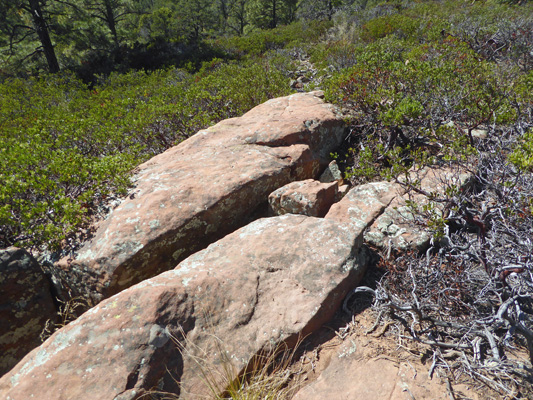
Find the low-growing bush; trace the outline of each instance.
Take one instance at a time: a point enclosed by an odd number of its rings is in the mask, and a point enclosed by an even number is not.
[[[288,80],[284,74],[263,60],[242,63],[214,61],[207,64],[195,75],[175,69],[150,73],[132,72],[125,74],[113,74],[91,90],[71,74],[45,76],[38,78],[7,80],[0,85],[0,182],[0,246],[16,245],[28,247],[43,246],[54,249],[67,245],[81,233],[80,228],[87,224],[95,213],[100,212],[108,197],[125,193],[129,184],[130,171],[137,165],[151,156],[159,153],[206,127],[226,118],[237,116],[270,98],[289,93]]]
[[[385,274],[375,288],[357,288],[354,293],[372,293],[377,317],[376,325],[392,326],[401,339],[411,338],[413,347],[422,357],[431,358],[430,376],[439,369],[447,377],[450,396],[454,397],[452,386],[464,379],[489,389],[484,397],[530,398],[532,381],[533,341],[532,320],[533,274],[531,264],[533,142],[533,77],[530,66],[532,13],[529,4],[510,6],[487,1],[474,3],[454,1],[412,3],[407,7],[375,19],[359,18],[357,27],[343,40],[317,50],[313,57],[323,53],[336,71],[326,83],[326,98],[335,102],[345,110],[350,120],[351,132],[346,148],[336,154],[352,183],[387,178],[402,184],[411,193],[427,195],[427,203],[408,202],[417,225],[433,235],[425,253],[394,254],[389,247],[379,266]],[[415,172],[430,163],[471,174],[470,185],[460,188],[443,181],[443,193],[427,193],[420,189]],[[338,60],[349,58],[350,67],[342,69],[341,62],[334,63]],[[413,26],[409,35],[405,33],[404,26]],[[435,25],[438,15],[444,21]]]
[[[523,171],[529,172],[533,172],[533,130],[530,130],[522,137],[518,140],[518,143],[516,143],[514,151],[509,155],[509,160],[518,168]]]
[[[270,50],[295,47],[311,44],[317,42],[325,33],[328,28],[331,27],[331,23],[327,21],[300,21],[285,26],[281,26],[274,29],[266,30],[255,30],[243,36],[222,37],[216,40],[215,44],[225,51],[235,56],[242,57],[246,55],[251,55],[256,56],[264,53]]]
[[[360,38],[364,42],[369,42],[386,37],[391,34],[394,34],[398,37],[403,39],[407,38],[412,39],[420,23],[419,20],[400,14],[392,14],[392,15],[376,18],[369,21],[362,26]]]
[[[337,41],[335,42],[330,42],[317,45],[311,53],[311,60],[316,65],[324,69],[339,71],[340,70],[352,67],[358,63],[358,56],[359,46],[347,41]]]
[[[201,67],[202,63],[218,57],[225,57],[226,53],[222,50],[214,47],[206,42],[190,43],[183,41],[167,41],[160,39],[156,39],[147,43],[125,44],[110,51],[100,50],[93,50],[87,53],[85,57],[78,62],[67,63],[67,69],[71,70],[86,83],[90,85],[96,84],[99,76],[108,76],[112,73],[126,73],[132,71],[155,71],[159,69],[174,68],[180,68],[185,69],[192,73],[196,72]]]
[[[358,63],[353,67],[339,72],[328,82],[326,93],[328,99],[351,109],[354,120],[354,136],[359,136],[361,153],[354,151],[356,159],[381,160],[382,173],[389,174],[391,170],[400,171],[398,163],[407,168],[421,157],[436,155],[443,157],[468,157],[471,153],[469,146],[473,145],[472,131],[488,124],[508,124],[516,121],[524,103],[519,100],[493,64],[478,59],[477,54],[464,43],[450,36],[439,42],[411,47],[407,46],[374,46],[358,52]],[[379,168],[369,171],[368,167],[358,162],[348,176],[379,175]],[[385,39],[386,43],[394,43],[389,39]]]

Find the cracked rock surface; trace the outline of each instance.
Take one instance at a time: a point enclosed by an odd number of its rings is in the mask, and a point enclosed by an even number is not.
[[[329,153],[339,145],[344,136],[344,122],[336,114],[333,106],[323,102],[321,92],[296,94],[272,100],[256,107],[241,117],[222,121],[148,161],[139,167],[135,177],[136,186],[125,200],[113,210],[109,216],[96,225],[94,236],[70,257],[65,257],[56,264],[65,274],[67,290],[74,296],[90,297],[94,304],[135,284],[172,268],[183,259],[250,221],[258,206],[266,203],[268,194],[289,182],[317,177],[321,166],[327,165]]]
[[[363,230],[331,220],[299,215],[286,215],[277,217],[260,219],[236,231],[183,261],[174,269],[138,284],[102,302],[53,335],[41,346],[30,353],[11,371],[0,379],[0,397],[13,400],[25,400],[33,397],[45,399],[137,399],[153,387],[166,391],[187,393],[189,398],[200,398],[207,390],[193,357],[200,357],[210,365],[219,366],[221,348],[238,372],[252,356],[285,340],[290,346],[331,319],[346,295],[362,279],[368,256],[361,246]],[[181,353],[175,340],[179,340],[185,348]]]
[[[393,249],[403,252],[409,250],[424,251],[429,247],[431,234],[425,225],[416,224],[417,213],[408,203],[414,204],[418,211],[422,212],[424,206],[429,202],[426,194],[442,198],[446,188],[455,187],[459,188],[467,186],[472,178],[472,174],[459,167],[452,168],[426,167],[418,171],[412,171],[412,180],[418,182],[416,186],[419,191],[413,190],[407,193],[401,185],[394,183],[383,183],[391,188],[395,188],[397,195],[390,199],[388,206],[376,219],[364,236],[366,242],[380,249],[389,251]],[[437,215],[442,215],[443,204],[437,203],[432,211]]]

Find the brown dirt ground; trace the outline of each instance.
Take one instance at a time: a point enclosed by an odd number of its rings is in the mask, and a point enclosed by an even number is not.
[[[312,400],[316,399],[339,400],[418,400],[422,399],[441,400],[496,400],[518,398],[511,396],[505,397],[465,374],[460,374],[458,368],[453,369],[455,360],[450,357],[449,368],[435,368],[430,378],[430,370],[433,363],[433,352],[429,346],[417,343],[407,338],[401,338],[405,334],[399,324],[385,323],[375,324],[377,315],[368,304],[360,303],[351,319],[340,311],[333,321],[302,341],[295,358],[299,357],[299,361],[293,364],[295,392],[294,400]],[[519,352],[514,356],[527,360],[527,354]]]

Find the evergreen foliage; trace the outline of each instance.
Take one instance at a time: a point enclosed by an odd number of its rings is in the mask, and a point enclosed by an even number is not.
[[[214,60],[205,64],[197,74],[175,69],[163,70],[152,73],[134,72],[113,75],[91,90],[73,74],[47,75],[30,79],[12,78],[0,85],[0,195],[0,243],[4,246],[15,244],[28,247],[45,244],[51,248],[63,247],[94,214],[103,211],[101,207],[108,197],[124,193],[129,184],[129,171],[144,160],[163,151],[201,129],[211,125],[222,119],[237,116],[270,98],[288,93],[287,77],[263,60],[238,64]]]
[[[391,178],[407,170],[414,164],[442,160],[469,161],[475,153],[473,131],[492,127],[493,131],[519,129],[523,133],[531,123],[532,97],[530,79],[533,18],[531,7],[513,8],[497,3],[479,4],[415,2],[411,3],[383,3],[379,6],[352,14],[336,25],[335,40],[316,48],[313,55],[314,62],[337,69],[326,86],[327,98],[350,110],[353,120],[352,147],[347,153],[347,177],[358,182],[379,177]],[[509,17],[508,21],[501,21],[502,12]]]
[[[44,71],[56,72],[61,69],[73,70],[87,82],[92,82],[97,74],[108,74],[113,71],[125,72],[131,69],[154,69],[172,66],[181,67],[191,59],[197,68],[202,62],[221,55],[214,53],[205,43],[206,39],[233,34],[239,36],[262,29],[271,29],[294,21],[299,4],[297,0],[73,0],[67,2],[38,0],[0,0],[0,77],[26,76],[38,74]],[[334,8],[328,8],[330,17]],[[152,58],[150,62],[140,60]],[[336,5],[339,1],[328,2]]]

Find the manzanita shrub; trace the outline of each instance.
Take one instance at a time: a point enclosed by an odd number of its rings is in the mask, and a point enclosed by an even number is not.
[[[467,161],[475,153],[473,132],[480,129],[513,126],[528,118],[526,110],[531,110],[531,93],[523,65],[517,65],[516,59],[502,56],[496,63],[494,56],[486,57],[466,39],[471,37],[449,22],[440,20],[440,12],[428,4],[416,4],[401,11],[360,22],[357,39],[350,42],[343,40],[317,49],[312,59],[333,59],[333,66],[336,71],[326,84],[326,98],[347,110],[352,119],[352,147],[346,156],[353,160],[346,174],[354,183],[379,177],[390,178],[404,172],[416,163],[435,162],[435,156],[442,160]],[[458,12],[447,17],[457,25],[460,20]],[[349,54],[348,67],[342,69]],[[470,12],[465,12],[464,18],[470,18]]]
[[[423,252],[394,252],[391,247],[383,250],[380,268],[384,275],[373,287],[353,291],[373,293],[377,327],[383,315],[390,315],[384,325],[395,324],[394,336],[411,337],[422,357],[433,358],[430,374],[439,369],[448,380],[450,394],[454,384],[468,382],[487,389],[480,397],[529,398],[532,392],[531,365],[533,358],[533,272],[532,268],[533,162],[533,77],[532,73],[533,7],[529,1],[510,6],[494,0],[467,2],[454,0],[416,1],[393,1],[343,17],[341,21],[353,21],[352,27],[336,28],[336,42],[319,46],[313,54],[313,61],[327,60],[331,77],[326,82],[326,97],[344,109],[350,124],[349,148],[335,155],[346,167],[347,178],[353,183],[386,178],[403,185],[409,195],[416,194],[406,202],[414,222],[432,236]],[[468,184],[462,187],[442,178],[439,193],[424,191],[416,173],[428,165],[446,168],[458,177],[466,171],[470,177]],[[451,364],[445,353],[451,348],[457,356]]]
[[[212,44],[225,52],[237,57],[252,56],[262,55],[270,50],[274,50],[302,46],[308,46],[316,43],[333,24],[328,21],[299,21],[291,24],[268,30],[258,29],[244,36],[239,36],[221,37],[214,40]]]
[[[175,69],[150,73],[138,72],[111,75],[91,90],[71,74],[49,75],[38,78],[5,80],[0,86],[0,246],[16,245],[28,247],[44,246],[54,250],[67,245],[106,201],[109,196],[124,194],[129,186],[130,171],[137,165],[151,156],[163,151],[202,129],[223,119],[239,115],[270,98],[289,93],[287,77],[263,59],[237,64],[215,60],[208,63],[195,75]]]

